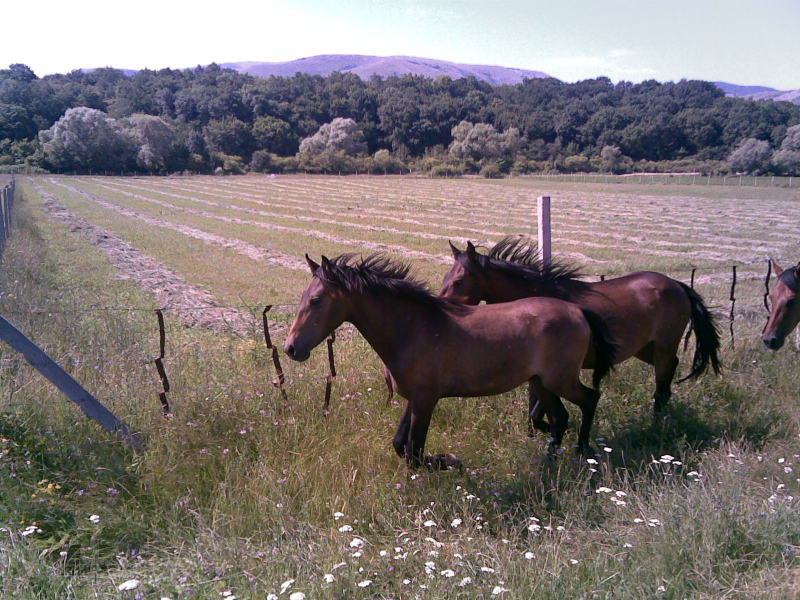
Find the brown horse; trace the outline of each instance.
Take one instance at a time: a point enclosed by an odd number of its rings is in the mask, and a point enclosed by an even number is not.
[[[783,270],[775,261],[771,261],[777,280],[776,284],[770,293],[771,312],[762,334],[762,340],[769,350],[778,350],[783,346],[786,337],[797,325],[800,320],[800,302],[797,298],[798,294],[798,281],[800,277],[800,265]]]
[[[527,381],[534,387],[552,424],[551,452],[561,444],[568,416],[557,397],[563,397],[579,406],[583,414],[578,449],[586,451],[599,391],[582,385],[579,378],[581,366],[590,352],[596,365],[595,388],[614,363],[615,347],[603,322],[588,310],[554,298],[532,298],[509,303],[476,307],[456,304],[432,294],[423,284],[408,276],[409,268],[378,254],[360,260],[349,254],[330,260],[323,256],[320,266],[305,255],[313,278],[301,298],[299,308],[286,340],[285,351],[293,360],[305,361],[312,350],[345,320],[356,327],[390,370],[397,392],[407,400],[392,446],[412,466],[447,467],[454,459],[451,454],[424,458],[424,445],[432,413],[440,398],[485,396],[504,393]]]
[[[654,411],[660,412],[671,395],[671,384],[678,364],[677,351],[687,323],[691,322],[696,338],[696,346],[691,371],[685,379],[699,376],[711,365],[717,374],[721,368],[718,356],[719,335],[713,319],[700,295],[687,285],[656,272],[638,272],[610,280],[591,283],[582,281],[576,268],[560,263],[545,264],[540,260],[537,246],[524,238],[515,236],[502,239],[486,254],[478,253],[470,241],[464,252],[451,245],[455,263],[444,278],[440,296],[466,304],[506,302],[528,297],[553,297],[572,302],[599,315],[607,325],[618,347],[617,363],[634,356],[655,368],[656,387],[654,398]],[[546,431],[535,398],[531,393],[530,426]],[[583,368],[594,368],[594,362],[589,354]]]

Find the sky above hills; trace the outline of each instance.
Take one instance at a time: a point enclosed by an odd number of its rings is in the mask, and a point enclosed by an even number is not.
[[[477,64],[498,65],[543,71],[568,82],[603,75],[615,81],[702,79],[787,89],[800,88],[800,1],[796,0],[559,0],[329,0],[229,0],[224,3],[184,3],[144,0],[132,4],[77,0],[67,3],[48,0],[35,3],[11,3],[4,7],[4,42],[0,48],[0,67],[21,61],[41,75],[103,65],[124,68],[183,68],[212,62],[283,61],[320,54],[410,55]]]

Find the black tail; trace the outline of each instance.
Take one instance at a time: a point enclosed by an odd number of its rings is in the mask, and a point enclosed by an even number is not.
[[[587,309],[582,309],[583,314],[587,321],[592,334],[592,340],[595,350],[595,363],[593,377],[593,387],[597,390],[602,379],[612,370],[617,357],[618,345],[612,338],[609,330],[604,320],[596,313]]]
[[[713,317],[699,294],[684,283],[679,282],[689,299],[691,306],[691,327],[696,339],[696,343],[691,372],[685,377],[679,381],[679,383],[691,378],[696,378],[707,370],[710,363],[716,375],[720,373],[721,363],[718,354],[720,346],[720,335]]]

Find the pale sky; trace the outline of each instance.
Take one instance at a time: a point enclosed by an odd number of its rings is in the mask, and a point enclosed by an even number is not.
[[[29,65],[39,76],[86,67],[112,66],[120,68],[181,68],[216,62],[253,61],[282,61],[320,54],[403,55],[540,70],[567,82],[604,75],[615,81],[701,79],[788,89],[800,89],[800,0],[276,0],[201,2],[139,0],[125,3],[91,0],[28,2],[3,3],[3,42],[0,48],[0,67],[19,62]]]

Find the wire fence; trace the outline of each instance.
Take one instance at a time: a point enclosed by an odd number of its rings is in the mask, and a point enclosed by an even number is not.
[[[287,388],[296,381],[287,376],[282,364],[279,347],[273,339],[286,333],[286,325],[271,323],[269,316],[279,310],[288,313],[299,305],[295,302],[265,305],[245,304],[209,307],[205,306],[175,305],[156,308],[139,306],[103,306],[93,305],[69,308],[40,306],[28,309],[4,310],[4,314],[16,314],[35,315],[103,313],[148,313],[153,315],[153,338],[133,346],[122,352],[116,351],[117,357],[92,362],[82,361],[69,354],[57,358],[69,366],[93,369],[101,372],[112,365],[129,367],[153,365],[155,371],[154,392],[165,415],[172,414],[170,396],[176,391],[183,393],[199,392],[211,394],[229,393],[236,389],[247,389],[253,386],[226,383],[221,385],[180,385],[177,390],[170,380],[167,367],[178,367],[171,361],[219,360],[220,349],[202,352],[193,349],[189,351],[177,345],[173,347],[168,343],[171,331],[165,316],[189,310],[218,310],[245,311],[252,317],[251,344],[244,347],[225,347],[224,352],[228,357],[255,355],[263,368],[271,364],[269,383],[279,391],[284,403],[288,403]],[[720,321],[727,319],[730,348],[735,348],[735,324],[738,317],[745,315],[749,317],[763,310],[769,311],[767,302],[772,264],[767,260],[763,283],[763,292],[740,294],[741,284],[739,267],[751,267],[758,263],[745,263],[727,266],[728,279],[727,307],[717,306],[715,311]],[[337,375],[335,350],[336,332],[326,340],[327,372],[319,381],[324,390],[323,411],[328,412]],[[725,272],[718,267],[694,267],[684,275],[692,289],[697,285],[697,274],[706,271]],[[346,381],[375,381],[375,373],[347,373]],[[353,326],[346,325],[340,328],[348,340],[356,336]],[[688,345],[690,331],[686,332],[684,351]],[[14,363],[0,361],[0,369]],[[231,326],[230,335],[241,335]],[[263,346],[257,343],[259,337],[263,339]],[[596,280],[605,280],[605,276],[599,275]],[[157,349],[149,353],[146,346]]]

